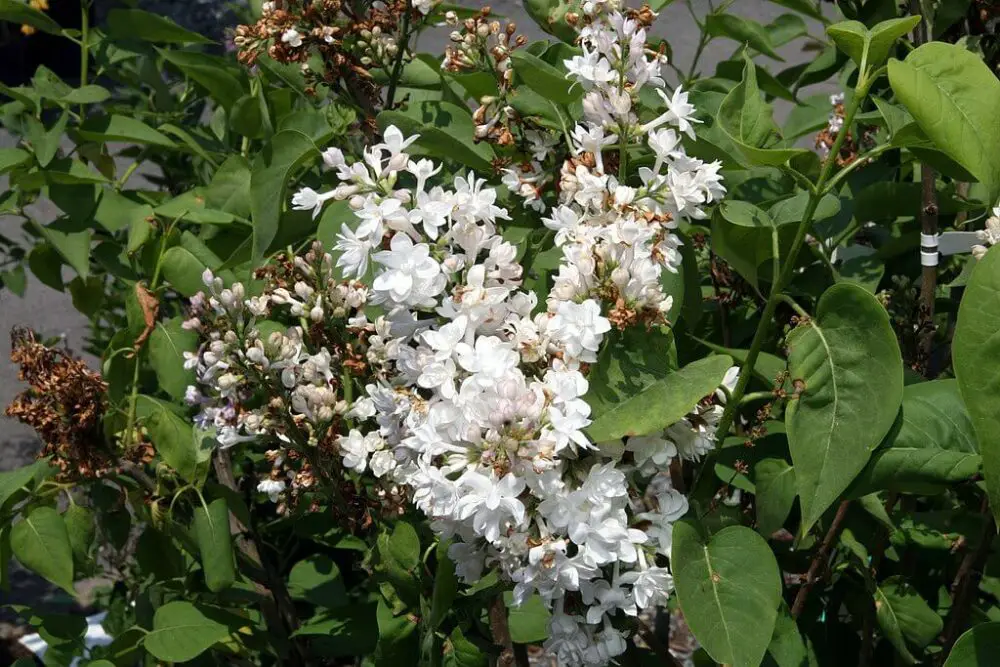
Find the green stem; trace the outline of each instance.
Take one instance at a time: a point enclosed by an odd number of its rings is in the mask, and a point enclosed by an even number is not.
[[[80,42],[81,54],[80,77],[80,88],[87,86],[89,65],[89,14],[90,2],[88,0],[80,3],[81,11],[81,38]],[[80,120],[83,120],[85,113],[85,105],[81,103],[79,109]]]
[[[824,189],[824,194],[834,191],[843,181],[848,176],[860,167],[865,166],[886,151],[897,147],[888,144],[884,144],[874,148],[862,156],[860,156],[835,175],[826,186]]]
[[[139,392],[139,379],[141,368],[141,350],[135,350],[135,367],[133,373],[131,390],[129,400],[128,416],[125,433],[124,446],[126,450],[132,445],[136,420],[137,403]],[[184,210],[165,230],[161,242],[160,249],[149,290],[152,294],[157,288],[168,240],[175,223],[186,215],[188,211]]]
[[[781,271],[773,285],[761,317],[761,322],[755,334],[732,395],[734,400],[728,401],[717,429],[717,438],[721,440],[726,437],[732,425],[742,399],[752,378],[754,368],[765,342],[770,335],[772,322],[779,302],[783,300],[782,292],[790,281],[795,270],[797,258],[803,246],[819,203],[822,197],[849,129],[875,77],[867,78],[862,68],[853,98],[845,114],[844,123],[824,164],[814,190],[811,194],[801,222],[798,227],[793,243],[786,257]]]
[[[778,295],[779,300],[790,306],[801,318],[811,319],[811,315],[803,308],[790,296],[783,294]]]
[[[695,53],[687,75],[684,81],[684,86],[689,86],[695,77],[698,64],[703,53],[711,38],[707,34],[704,26],[699,24],[701,31]]]
[[[400,38],[397,44],[398,50],[390,80],[386,100],[385,109],[392,110],[395,95],[403,64],[404,56],[407,49],[409,38],[409,30],[410,16],[412,12],[412,4],[411,0],[407,0],[404,12]]]
[[[771,400],[775,398],[774,392],[770,391],[761,391],[759,392],[752,392],[744,395],[741,400],[741,405],[745,405],[757,400]]]

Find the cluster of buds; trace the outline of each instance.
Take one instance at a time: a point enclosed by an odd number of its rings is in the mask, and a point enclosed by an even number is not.
[[[191,298],[190,317],[183,326],[200,334],[203,340],[196,353],[186,353],[187,367],[196,370],[197,384],[188,388],[186,402],[200,410],[194,421],[202,428],[215,428],[220,447],[254,442],[266,445],[269,467],[256,488],[286,509],[322,487],[340,486],[346,482],[338,438],[353,418],[350,403],[355,379],[365,377],[369,369],[366,354],[369,338],[376,330],[364,315],[369,290],[359,282],[339,279],[330,256],[317,241],[304,255],[284,255],[256,272],[255,278],[265,284],[262,292],[251,296],[240,282],[224,288],[222,280],[206,270],[203,280],[207,290]]]
[[[410,28],[433,8],[432,0],[422,0],[410,3],[406,0],[372,3],[360,14],[355,4],[338,0],[287,0],[279,6],[274,2],[263,2],[261,17],[255,24],[237,26],[233,39],[240,61],[248,66],[254,65],[263,53],[279,63],[294,63],[300,66],[309,86],[308,90],[313,93],[317,85],[340,86],[364,109],[372,112],[380,102],[380,87],[373,75],[374,70],[392,71],[403,47],[398,42],[398,36],[409,38]],[[322,62],[322,69],[316,72],[309,62],[318,55]]]
[[[485,6],[475,15],[460,22],[454,12],[447,12],[446,21],[457,29],[450,34],[451,45],[447,47],[442,69],[454,73],[482,72],[490,74],[496,82],[498,94],[483,96],[480,100],[480,105],[474,113],[475,139],[500,146],[509,146],[515,143],[514,129],[522,120],[514,108],[508,104],[507,98],[513,87],[514,72],[510,55],[513,51],[527,44],[527,38],[523,35],[517,35],[517,25],[511,21],[505,24],[491,18],[491,7]]]

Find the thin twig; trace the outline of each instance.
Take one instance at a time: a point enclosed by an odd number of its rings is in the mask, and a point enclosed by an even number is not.
[[[124,459],[119,459],[118,464],[122,471],[126,473],[147,490],[151,494],[156,493],[156,484],[153,479],[149,477],[142,467],[135,463]]]
[[[841,503],[833,520],[820,546],[811,563],[805,579],[798,592],[791,610],[792,616],[796,618],[803,612],[808,597],[812,589],[820,578],[820,574],[828,557],[830,551],[840,532],[850,504],[850,500],[846,500]]]
[[[935,297],[937,285],[937,265],[922,266],[919,318],[919,344],[921,364],[927,377],[935,377],[937,364],[932,363],[932,351],[934,336]],[[920,214],[921,230],[924,235],[935,236],[938,231],[938,204],[936,190],[936,172],[927,164],[922,162],[920,167],[922,191]],[[926,21],[921,20],[914,29],[914,45],[919,46],[928,40]],[[917,16],[921,13],[920,0],[910,0],[910,13]]]
[[[971,607],[975,599],[984,566],[990,553],[996,529],[988,498],[984,497],[981,507],[984,522],[977,548],[967,553],[963,559],[952,585],[952,604],[942,642],[943,648],[940,654],[943,663],[967,622]]]
[[[510,632],[507,615],[507,610],[502,594],[497,594],[491,603],[488,610],[489,622],[494,642],[501,650],[497,663],[497,667],[529,667],[527,651],[518,651],[515,647]]]

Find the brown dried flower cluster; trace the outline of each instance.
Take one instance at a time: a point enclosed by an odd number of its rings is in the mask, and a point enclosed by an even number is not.
[[[5,414],[33,428],[45,444],[39,457],[51,457],[51,462],[60,469],[62,478],[73,479],[105,476],[112,468],[114,459],[105,448],[101,425],[104,412],[107,385],[99,375],[88,368],[85,363],[63,350],[45,346],[37,341],[34,332],[16,327],[11,334],[12,345],[11,360],[20,366],[19,379],[29,384],[29,388],[19,395],[6,409]]]
[[[380,107],[382,87],[372,72],[379,70],[389,73],[397,66],[399,49],[406,46],[396,43],[402,27],[418,21],[422,16],[419,11],[408,7],[406,0],[389,0],[381,3],[355,3],[338,0],[286,0],[282,3],[265,2],[262,16],[255,24],[237,26],[233,40],[240,60],[246,66],[253,66],[263,53],[279,63],[299,65],[308,83],[307,93],[315,94],[316,86],[322,84],[341,89],[370,117]],[[310,63],[317,55],[322,62],[322,68],[316,68]],[[366,6],[363,12],[358,9],[358,4]]]

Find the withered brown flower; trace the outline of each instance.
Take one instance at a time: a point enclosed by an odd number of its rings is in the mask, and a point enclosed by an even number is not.
[[[20,366],[19,379],[30,385],[5,409],[5,414],[33,428],[44,444],[38,458],[49,457],[64,479],[99,477],[107,474],[112,467],[114,459],[106,449],[101,429],[102,417],[105,411],[107,386],[99,374],[89,369],[84,362],[62,349],[48,347],[37,341],[35,333],[29,329],[14,328],[11,333],[12,348],[11,360]]]

